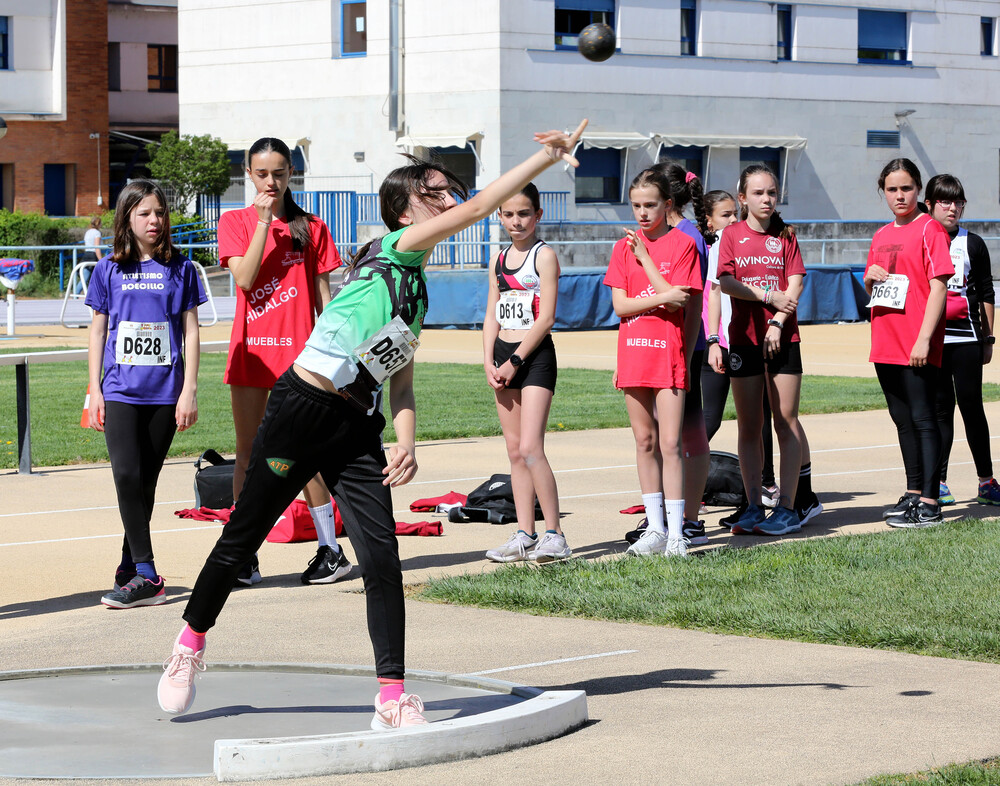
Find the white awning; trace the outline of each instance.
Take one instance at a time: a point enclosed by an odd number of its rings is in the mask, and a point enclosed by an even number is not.
[[[474,152],[478,153],[475,149],[477,144],[485,135],[481,132],[472,132],[470,133],[412,135],[399,137],[395,142],[396,146],[404,148],[408,152],[412,152],[415,147],[437,148],[455,147],[465,149],[471,141]]]
[[[659,147],[708,147],[731,148],[747,147],[770,148],[784,148],[788,150],[801,150],[806,148],[808,139],[797,136],[753,136],[731,135],[701,135],[666,133],[654,133],[653,138]]]
[[[613,132],[592,131],[583,133],[580,140],[585,149],[595,148],[600,149],[619,149],[632,150],[640,148],[648,144],[651,140],[650,135],[631,131]]]

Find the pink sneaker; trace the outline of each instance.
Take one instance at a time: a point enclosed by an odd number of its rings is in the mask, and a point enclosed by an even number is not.
[[[206,666],[202,658],[205,648],[195,652],[190,648],[180,645],[180,633],[173,647],[173,655],[164,662],[164,672],[159,681],[157,693],[160,708],[165,712],[171,714],[182,714],[188,710],[193,702],[196,690],[194,683],[197,672],[205,672]]]
[[[422,715],[424,707],[422,700],[416,695],[403,693],[398,701],[389,701],[384,704],[380,704],[380,698],[377,694],[374,701],[375,709],[375,714],[371,722],[371,728],[377,731],[390,730],[425,725],[429,722]]]

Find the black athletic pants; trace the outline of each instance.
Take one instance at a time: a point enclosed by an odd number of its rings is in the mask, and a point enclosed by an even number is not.
[[[260,547],[274,523],[309,480],[319,471],[335,498],[362,571],[367,605],[368,627],[375,654],[377,677],[402,679],[404,675],[404,618],[403,584],[389,487],[382,485],[386,463],[380,436],[385,424],[381,414],[365,415],[343,398],[303,382],[290,368],[277,382],[269,398],[263,422],[254,440],[245,482],[234,511],[200,573],[183,616],[193,629],[203,632],[213,627],[230,593],[239,570]]]
[[[115,401],[105,401],[105,434],[118,500],[119,511],[125,530],[123,553],[129,553],[134,562],[154,562],[149,527],[154,505],[156,487],[160,471],[176,430],[175,405],[138,405]]]
[[[706,349],[705,360],[701,367],[701,385],[704,415],[708,439],[711,440],[720,427],[730,388],[730,380],[727,374],[718,374],[707,362],[708,353]],[[775,486],[771,413],[766,389],[763,398],[763,416],[762,438],[764,458],[762,478],[763,486]],[[727,368],[729,360],[724,360]],[[723,350],[725,358],[727,350]]]
[[[978,477],[993,477],[989,428],[982,397],[983,373],[982,345],[978,342],[945,344],[940,375],[938,381],[936,405],[942,443],[940,463],[940,481],[945,482],[947,478],[947,469],[954,436],[954,414],[956,399],[963,421],[968,444],[973,457]]]
[[[935,400],[939,368],[929,364],[918,368],[900,365],[876,363],[875,369],[887,403],[890,415],[896,426],[905,469],[907,489],[919,490],[922,497],[937,500],[939,491],[938,465],[941,449],[941,434],[938,424]]]

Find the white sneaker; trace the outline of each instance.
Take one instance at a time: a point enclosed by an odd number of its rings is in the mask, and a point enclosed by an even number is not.
[[[563,534],[552,532],[545,532],[532,552],[530,552],[529,557],[539,563],[545,563],[568,558],[573,554]]]
[[[535,548],[538,542],[537,537],[533,537],[521,530],[517,530],[504,545],[486,552],[486,558],[494,562],[505,563],[517,561],[524,561],[530,559],[529,552]]]
[[[666,556],[672,556],[687,557],[687,541],[682,538],[668,538],[666,548],[664,552]]]
[[[627,549],[626,553],[635,556],[644,556],[663,555],[666,551],[668,540],[667,535],[656,530],[647,528],[640,538]]]

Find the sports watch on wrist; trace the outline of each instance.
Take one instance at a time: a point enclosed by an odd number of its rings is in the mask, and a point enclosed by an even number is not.
[[[515,354],[510,355],[509,360],[512,366],[516,368],[521,366],[523,364],[523,360],[518,354],[514,353]]]
[[[985,343],[989,345],[994,345],[996,341],[996,339],[994,335],[990,335],[985,337]]]

